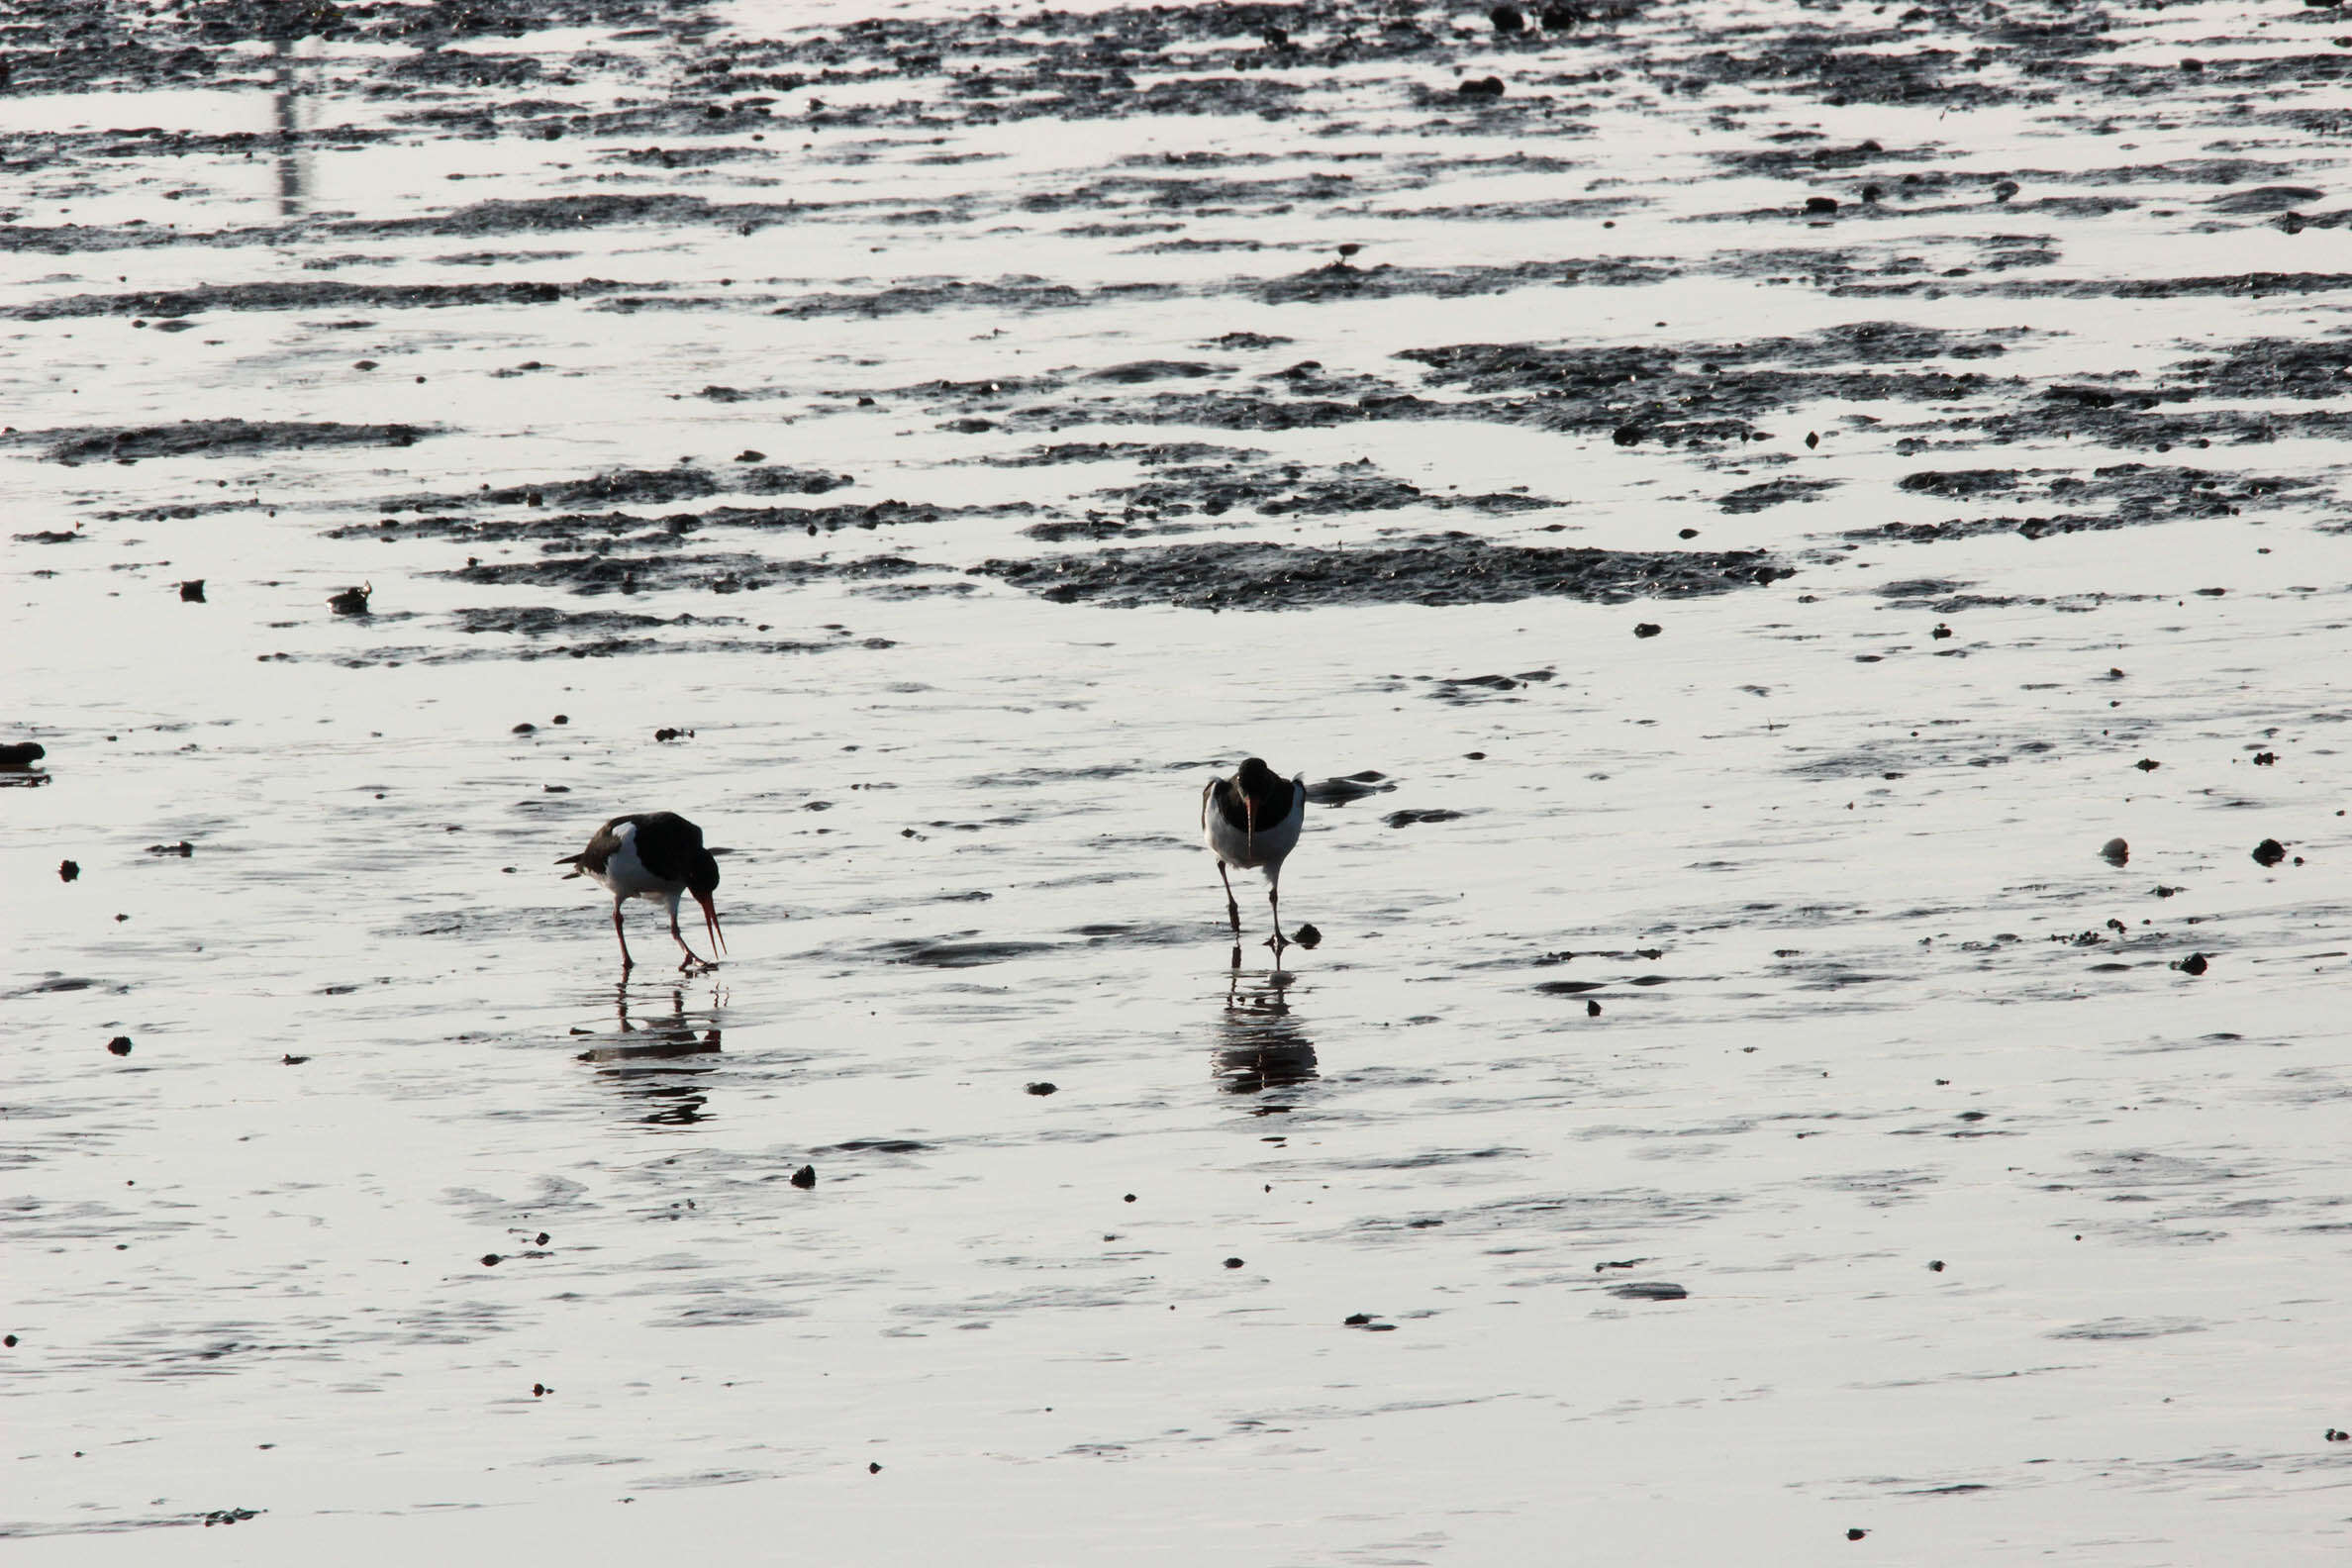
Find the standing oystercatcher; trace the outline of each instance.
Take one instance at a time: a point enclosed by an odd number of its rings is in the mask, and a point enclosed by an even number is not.
[[[680,972],[716,965],[694,954],[678,928],[680,897],[690,892],[702,908],[716,951],[726,950],[712,896],[721,876],[715,858],[704,846],[702,829],[676,813],[660,812],[618,817],[602,825],[582,852],[555,861],[576,867],[571,875],[586,875],[614,895],[613,924],[622,948],[625,975],[634,965],[623,931],[622,904],[633,896],[667,903],[671,931],[685,953]]]
[[[1275,932],[1269,942],[1278,955],[1288,943],[1279,927],[1278,879],[1283,861],[1297,843],[1303,823],[1306,794],[1303,775],[1285,782],[1262,760],[1253,756],[1243,761],[1233,777],[1213,779],[1203,790],[1201,816],[1204,841],[1217,857],[1227,898],[1228,919],[1237,944],[1240,931],[1238,913],[1226,867],[1265,870]]]

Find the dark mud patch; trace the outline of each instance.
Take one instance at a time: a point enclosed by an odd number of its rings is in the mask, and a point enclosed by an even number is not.
[[[2323,487],[2314,479],[2216,473],[2197,467],[2132,462],[2099,467],[2086,474],[2074,470],[2020,469],[1924,470],[1905,476],[1897,488],[1911,494],[2013,506],[2047,505],[2050,512],[1955,518],[1933,523],[1892,523],[1845,533],[1847,539],[1926,543],[2009,532],[2028,538],[2236,516],[2310,497]]]
[[[1716,504],[1722,512],[1735,515],[1751,514],[1792,501],[1809,501],[1837,487],[1841,480],[1782,478],[1742,487],[1719,497]]]
[[[613,637],[659,627],[739,626],[742,620],[734,617],[700,618],[687,614],[667,618],[618,612],[569,612],[546,606],[462,608],[450,618],[453,629],[465,635],[501,633],[537,637],[554,635]]]
[[[349,524],[326,531],[326,537],[341,539],[440,539],[478,545],[531,540],[553,552],[661,552],[708,529],[725,528],[815,537],[846,530],[873,532],[885,527],[933,523],[952,517],[1027,518],[1038,510],[1028,502],[967,510],[886,500],[875,504],[811,508],[727,506],[655,517],[624,512],[539,514],[484,518],[439,514],[408,518],[383,517],[371,524]]]
[[[305,280],[195,287],[164,291],[78,295],[0,309],[0,318],[37,322],[97,317],[142,317],[167,321],[216,312],[327,309],[402,309],[558,303],[565,299],[603,293],[659,291],[664,285],[607,283],[597,279],[569,285],[540,281],[374,285]]]
[[[230,418],[146,427],[72,428],[16,433],[4,439],[11,443],[42,444],[45,459],[69,464],[194,455],[245,455],[266,451],[347,446],[408,446],[434,432],[433,428],[401,424],[353,425],[333,423],[255,422]],[[224,508],[216,506],[170,510],[173,517]]]
[[[714,203],[705,198],[675,193],[600,193],[516,200],[487,200],[443,213],[414,218],[341,221],[324,226],[327,233],[341,237],[386,237],[411,234],[456,237],[541,233],[569,233],[624,224],[655,224],[670,228],[709,225],[727,226],[746,235],[775,223],[807,218],[819,209],[796,203]]]
[[[572,508],[603,506],[659,506],[726,493],[762,494],[822,494],[856,483],[853,476],[777,464],[749,464],[721,472],[685,464],[660,470],[620,470],[586,477],[483,488],[473,493],[431,493],[382,498],[368,505],[385,513],[438,511],[478,505]]]
[[[1955,403],[1980,395],[1996,383],[1984,371],[1940,368],[1933,360],[1977,361],[2004,354],[2014,331],[1964,333],[1880,322],[1846,325],[1799,338],[1769,338],[1729,343],[1586,347],[1477,343],[1406,350],[1397,357],[1424,365],[1427,384],[1491,401],[1474,407],[1480,416],[1556,430],[1611,431],[1620,442],[1748,440],[1764,435],[1750,422],[1806,401]]]
[[[1465,534],[1450,533],[1387,546],[1347,549],[1257,542],[1202,543],[1124,548],[1023,561],[991,560],[971,569],[1058,602],[1272,610],[1347,605],[1415,603],[1433,606],[1502,603],[1544,595],[1604,602],[1715,593],[1795,574],[1766,551],[1625,551],[1494,545]]]
[[[1328,807],[1338,807],[1377,794],[1392,792],[1397,786],[1387,775],[1377,770],[1364,770],[1351,775],[1327,778],[1307,786],[1307,798],[1311,803]]]
[[[496,563],[473,561],[462,567],[428,574],[479,585],[559,588],[585,596],[672,589],[690,589],[725,594],[828,580],[875,581],[952,569],[883,555],[848,562],[779,560],[741,552],[697,553],[650,551],[623,556],[600,554],[547,556],[537,560]]]
[[[876,950],[891,961],[934,968],[965,968],[991,965],[1055,950],[1056,943],[1010,940],[953,940],[937,941],[904,940],[879,944]]]
[[[1138,483],[1094,491],[1095,499],[1125,508],[1127,514],[1159,521],[1192,517],[1218,518],[1244,507],[1258,517],[1355,515],[1420,506],[1438,510],[1467,509],[1493,516],[1548,509],[1561,503],[1521,492],[1467,495],[1426,491],[1409,482],[1376,473],[1369,457],[1330,467],[1314,467],[1301,463],[1233,464],[1192,463],[1165,467]]]

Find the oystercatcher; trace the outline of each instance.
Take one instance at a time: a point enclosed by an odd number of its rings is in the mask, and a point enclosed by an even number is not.
[[[667,811],[619,817],[602,825],[583,851],[554,862],[574,866],[573,876],[586,875],[614,895],[613,924],[622,948],[625,974],[634,964],[623,930],[622,905],[630,898],[643,898],[667,904],[671,931],[685,954],[680,972],[715,966],[694,953],[679,930],[678,910],[681,897],[689,892],[702,907],[715,951],[726,950],[712,896],[721,876],[714,856],[704,847],[703,831],[685,818]]]
[[[1228,919],[1237,944],[1241,927],[1226,868],[1262,869],[1267,876],[1274,933],[1269,943],[1278,954],[1289,944],[1280,929],[1278,893],[1280,867],[1297,842],[1303,823],[1306,795],[1303,775],[1285,782],[1261,759],[1252,756],[1242,762],[1233,778],[1214,778],[1203,790],[1201,816],[1204,841],[1217,857],[1227,898]]]

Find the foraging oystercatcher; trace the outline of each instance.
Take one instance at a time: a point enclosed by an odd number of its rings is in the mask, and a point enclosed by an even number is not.
[[[614,895],[613,924],[622,948],[625,974],[634,964],[623,930],[622,906],[629,898],[643,898],[667,904],[671,931],[685,954],[680,972],[716,966],[695,954],[679,931],[678,910],[681,897],[690,892],[702,908],[716,952],[726,950],[712,896],[721,876],[714,856],[704,847],[703,831],[685,818],[667,811],[621,816],[602,825],[583,851],[554,862],[574,866],[573,876],[586,875]]]
[[[1240,931],[1238,913],[1226,868],[1262,869],[1267,876],[1274,931],[1270,943],[1278,955],[1288,943],[1280,929],[1278,893],[1280,867],[1297,842],[1303,823],[1307,792],[1302,775],[1285,782],[1261,759],[1252,756],[1241,763],[1234,777],[1213,779],[1203,790],[1201,816],[1204,841],[1216,856],[1227,898],[1228,919],[1237,943]]]

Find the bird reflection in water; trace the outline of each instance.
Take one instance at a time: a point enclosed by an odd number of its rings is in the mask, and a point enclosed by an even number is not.
[[[275,57],[271,85],[274,112],[276,163],[280,217],[290,220],[303,216],[306,176],[300,145],[301,131],[297,103],[305,88],[300,75],[304,63],[294,54],[293,39],[280,29],[271,38]]]
[[[637,1120],[651,1126],[690,1126],[706,1119],[708,1092],[697,1079],[716,1070],[714,1059],[722,1050],[722,1031],[714,1022],[725,1003],[724,993],[714,990],[710,1007],[689,1018],[681,987],[669,989],[669,1011],[638,1021],[631,1018],[629,986],[616,987],[618,1030],[629,1041],[582,1050],[576,1059],[596,1066],[603,1078],[624,1092],[649,1103],[650,1108]]]
[[[1228,973],[1228,990],[1220,1024],[1220,1038],[1214,1052],[1215,1070],[1225,1093],[1253,1096],[1310,1082],[1319,1076],[1316,1046],[1301,1031],[1285,994],[1296,977],[1278,968],[1251,979],[1246,986],[1237,966]],[[1260,1107],[1261,1114],[1278,1108]]]

